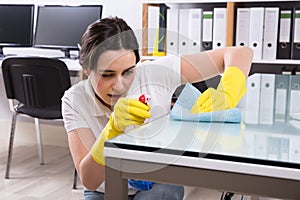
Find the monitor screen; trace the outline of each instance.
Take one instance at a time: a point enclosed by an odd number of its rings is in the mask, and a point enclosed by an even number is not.
[[[88,25],[97,20],[101,18],[102,12],[102,5],[90,5],[74,6],[52,5],[43,6],[39,5],[37,11],[37,21],[35,33],[34,46],[35,47],[60,49],[66,53],[70,50],[78,50],[78,46],[81,42],[81,38],[86,29]]]
[[[0,4],[0,49],[2,54],[2,47],[28,47],[32,46],[33,40],[33,35],[34,13],[34,5],[25,5],[12,4],[8,5],[4,4]]]

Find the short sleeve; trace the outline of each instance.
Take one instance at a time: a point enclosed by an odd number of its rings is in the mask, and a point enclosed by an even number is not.
[[[62,114],[65,128],[67,132],[69,132],[75,129],[80,128],[86,128],[89,126],[88,125],[81,110],[79,109],[84,106],[82,102],[83,101],[83,97],[77,92],[76,93],[73,87],[71,90],[66,91],[62,99]]]

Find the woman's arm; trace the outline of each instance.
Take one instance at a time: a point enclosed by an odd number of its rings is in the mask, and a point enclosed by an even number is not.
[[[104,142],[114,137],[123,133],[126,127],[133,125],[139,125],[144,123],[145,119],[151,117],[150,111],[150,106],[143,103],[138,100],[134,99],[124,98],[120,98],[114,106],[114,110],[109,119],[106,125],[96,140],[90,128],[80,128],[70,131],[68,134],[69,145],[73,160],[83,185],[88,189],[92,191],[96,190],[99,186],[105,179],[104,168],[105,163],[104,158]]]
[[[92,157],[89,152],[91,148],[95,141],[95,138],[92,132],[89,128],[80,128],[69,132],[68,135],[69,146],[74,163],[77,171],[82,183],[88,190],[93,191],[97,189],[99,185],[103,182],[105,177],[104,174],[104,166],[100,165],[92,159]]]
[[[247,77],[249,73],[251,65],[253,54],[252,49],[248,47],[224,47],[226,48],[221,48],[213,50],[205,51],[198,53],[199,54],[183,55],[181,58],[181,66],[182,82],[183,84],[188,82],[192,83],[202,81],[220,74],[223,73],[226,68],[230,66],[235,66],[241,69],[241,70],[245,75]]]

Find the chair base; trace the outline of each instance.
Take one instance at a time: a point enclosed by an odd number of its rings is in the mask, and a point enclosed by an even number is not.
[[[15,132],[16,123],[18,112],[13,112],[12,120],[11,125],[11,129],[9,143],[8,155],[7,160],[5,176],[5,179],[9,179],[10,177],[10,170],[12,158],[13,148]],[[44,163],[43,149],[41,136],[39,120],[38,118],[34,118],[35,122],[36,133],[38,148],[39,157],[40,165],[44,165],[45,161]]]
[[[17,114],[17,112],[13,112],[12,120],[11,124],[11,128],[9,144],[8,155],[6,167],[5,179],[9,179],[10,169],[11,162],[12,156],[13,145],[14,141],[15,127],[16,120],[18,112]]]
[[[77,178],[78,176],[76,168],[74,171],[73,184],[72,190],[73,189],[77,189]]]

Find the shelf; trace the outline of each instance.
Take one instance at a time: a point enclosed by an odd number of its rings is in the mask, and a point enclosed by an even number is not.
[[[156,60],[154,59],[158,58],[162,56],[141,56],[141,60]]]
[[[226,36],[226,46],[232,46],[233,44],[233,38],[234,32],[233,34],[234,26],[234,2],[222,1],[191,1],[178,1],[174,0],[176,1],[145,1],[143,2],[142,15],[142,27],[143,31],[142,36],[142,56],[151,56],[153,55],[148,52],[148,31],[147,33],[149,23],[148,14],[149,10],[148,9],[149,6],[155,6],[157,7],[161,5],[159,4],[166,4],[170,3],[175,4],[181,4],[185,6],[194,6],[193,3],[202,4],[211,7],[225,7],[227,8],[226,31],[227,31]],[[214,4],[218,3],[218,6]]]
[[[144,0],[143,3],[146,4],[159,4],[163,3],[168,4],[182,4],[199,3],[226,3],[230,2],[241,3],[252,3],[269,2],[290,2],[292,1],[284,0],[262,0],[258,1],[236,0],[225,0],[227,1],[221,0],[164,0],[166,1],[160,0],[148,0],[150,1]],[[298,1],[293,1],[296,2]]]
[[[275,60],[253,60],[253,63],[260,64],[260,63],[263,64],[283,64],[296,65],[300,65],[300,60],[283,59],[277,59]]]
[[[170,0],[164,1],[160,0],[154,1],[156,0],[152,0],[150,1],[143,1],[144,4],[163,4],[161,3],[170,4],[185,4],[198,3],[196,4],[201,3],[199,4],[204,3],[223,3],[232,2],[230,1],[214,0],[209,0],[211,1],[207,0],[186,0],[188,1],[180,0],[172,0],[174,1]]]
[[[142,25],[143,23],[142,46],[142,60],[152,60],[157,58],[148,52],[148,34],[147,30],[148,26],[148,7],[154,6],[158,7],[162,4],[165,4],[171,8],[179,9],[192,8],[200,8],[209,10],[214,7],[227,7],[226,32],[226,46],[234,46],[236,9],[239,7],[241,8],[246,7],[276,7],[278,6],[283,9],[291,9],[300,8],[300,1],[274,0],[263,0],[259,1],[243,0],[226,0],[228,1],[220,0],[147,0],[143,0],[143,18]],[[300,72],[300,60],[288,59],[277,59],[275,60],[253,60],[250,74],[257,73],[265,73],[284,74],[282,73],[299,74]]]
[[[276,59],[278,60],[253,60],[253,62],[251,63],[258,64],[277,64],[281,65],[279,64],[286,65],[299,65],[300,67],[300,60],[281,59]],[[158,58],[162,56],[141,56],[141,60],[156,60],[154,59]]]

